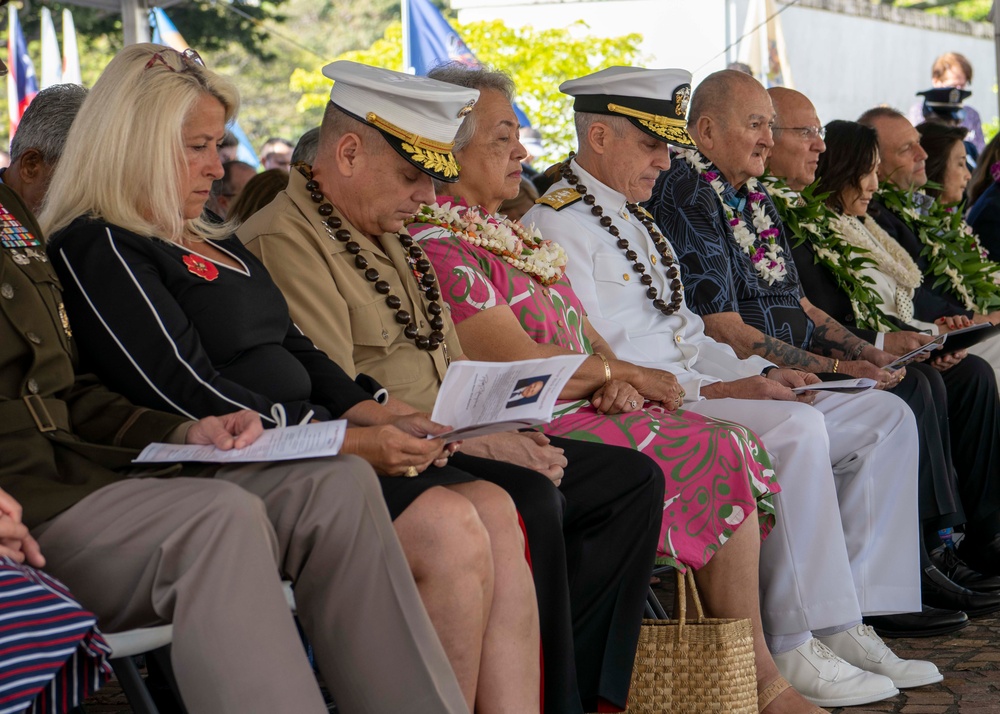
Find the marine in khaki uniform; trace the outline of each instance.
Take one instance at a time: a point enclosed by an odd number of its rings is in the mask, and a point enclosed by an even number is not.
[[[432,180],[457,181],[459,168],[451,152],[456,131],[443,132],[471,110],[471,103],[455,112],[429,111],[423,99],[435,92],[454,91],[453,85],[342,61],[324,67],[324,74],[335,81],[321,131],[319,152],[312,167],[293,167],[288,188],[241,227],[237,236],[261,259],[284,294],[295,324],[349,374],[366,373],[388,389],[390,409],[431,411],[449,360],[464,358],[452,322],[446,311],[432,266],[403,227],[403,220],[434,199]],[[569,714],[624,706],[661,513],[663,480],[655,463],[633,450],[535,435],[505,434],[467,441],[450,464],[501,486],[509,493],[525,523],[538,600],[543,648],[545,709]]]
[[[374,285],[360,274],[347,242],[330,238],[324,217],[318,213],[306,187],[309,179],[296,169],[290,173],[288,190],[279,194],[273,203],[248,221],[238,232],[248,248],[263,261],[287,299],[296,325],[353,378],[378,371],[378,380],[393,398],[430,412],[450,360],[463,354],[452,321],[445,313],[438,314],[444,338],[436,350],[416,350],[414,341],[405,335],[406,326],[396,319],[395,312],[386,305],[386,296],[375,291]],[[400,297],[400,307],[410,314],[421,336],[431,333],[429,306],[415,280],[405,278],[411,274],[408,251],[393,236],[377,244],[370,241],[334,206],[330,218],[340,220],[351,241],[363,246],[360,255],[389,287],[388,295]]]

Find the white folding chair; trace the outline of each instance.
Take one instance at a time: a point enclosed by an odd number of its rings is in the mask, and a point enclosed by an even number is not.
[[[117,633],[105,633],[104,636],[112,651],[110,662],[126,696],[135,714],[159,714],[159,711],[139,671],[135,657],[142,655],[155,658],[164,670],[177,701],[182,702],[169,663],[169,647],[172,641],[172,624],[154,627],[134,629]],[[296,609],[293,592],[290,581],[283,581],[283,587],[287,602],[293,613]]]

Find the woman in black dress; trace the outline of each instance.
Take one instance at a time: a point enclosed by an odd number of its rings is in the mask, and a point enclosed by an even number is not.
[[[295,328],[281,294],[264,269],[223,226],[211,226],[200,218],[212,182],[222,174],[217,148],[239,103],[234,85],[205,68],[197,54],[149,44],[129,46],[110,63],[79,114],[42,214],[51,257],[63,283],[77,341],[87,366],[136,403],[198,418],[245,408],[256,410],[269,427],[341,418],[350,424],[342,451],[362,456],[380,472],[384,496],[426,606],[472,710],[539,711],[539,628],[532,581],[517,513],[504,490],[447,465],[450,448],[433,436],[444,429],[421,414],[399,415],[379,403],[380,386],[362,376],[353,381]]]

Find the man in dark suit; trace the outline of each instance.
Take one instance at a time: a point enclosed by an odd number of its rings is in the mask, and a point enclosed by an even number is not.
[[[878,173],[879,182],[889,182],[904,190],[919,189],[926,184],[927,178],[925,166],[927,154],[920,145],[919,134],[907,118],[896,110],[888,107],[877,107],[862,114],[858,122],[875,129],[879,137],[879,150],[881,162]],[[895,215],[876,195],[869,206],[869,215],[891,236],[904,247],[925,275],[928,267],[927,261],[921,254],[923,247],[919,239],[900,216]],[[971,317],[972,313],[941,289],[932,288],[914,295],[914,315],[920,320],[932,322],[941,317],[958,314]]]
[[[1000,590],[1000,579],[983,576],[962,564],[951,549],[940,546],[936,531],[996,511],[997,469],[1000,465],[1000,448],[993,439],[981,439],[982,430],[1000,427],[1000,404],[992,368],[977,356],[964,359],[940,358],[926,364],[910,364],[910,371],[920,373],[934,397],[928,400],[927,408],[935,412],[935,418],[921,420],[920,513],[931,554],[922,556],[922,593],[925,604],[982,614],[1000,609],[1000,600],[995,592],[984,594],[977,590]],[[796,194],[813,182],[819,156],[825,149],[820,122],[810,101],[799,92],[781,87],[768,90],[778,116],[774,144],[768,163],[770,172]],[[792,253],[809,300],[830,315],[834,315],[853,333],[893,354],[902,355],[932,339],[893,318],[886,318],[900,330],[891,332],[877,332],[859,324],[851,296],[816,257],[813,244],[807,240],[794,247]],[[802,199],[787,210],[795,212],[806,208]],[[859,280],[853,291],[868,289]]]

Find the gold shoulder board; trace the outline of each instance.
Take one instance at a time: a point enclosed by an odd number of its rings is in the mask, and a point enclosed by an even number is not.
[[[652,214],[648,212],[645,208],[638,204],[638,209],[641,214],[647,218],[651,220],[655,220]]]
[[[549,206],[558,211],[582,199],[583,195],[573,188],[566,187],[552,191],[537,199],[535,203]]]

